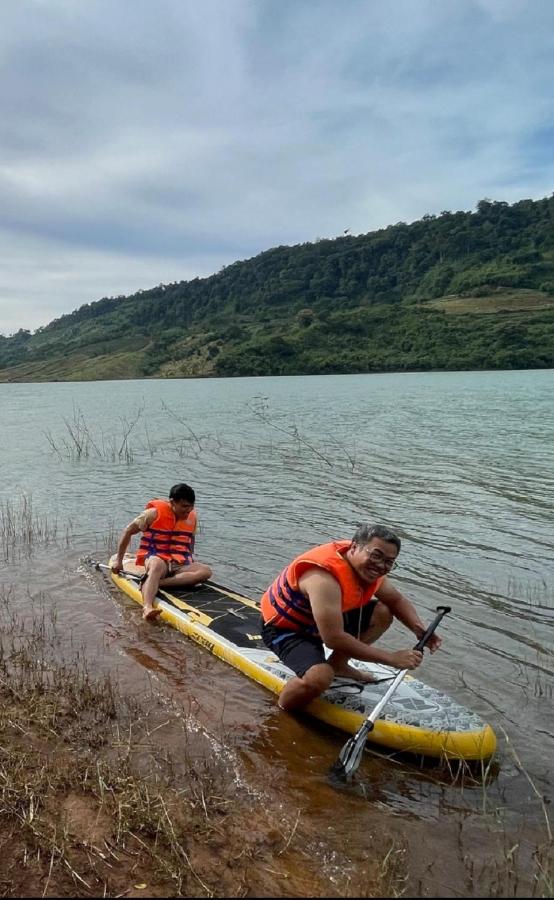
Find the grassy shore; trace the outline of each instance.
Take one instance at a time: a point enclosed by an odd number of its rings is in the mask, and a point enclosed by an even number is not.
[[[69,661],[62,658],[59,629],[46,601],[33,617],[19,618],[9,587],[0,590],[0,839],[3,861],[0,877],[0,896],[40,897],[45,896],[171,897],[176,896],[396,896],[403,877],[393,865],[390,839],[383,835],[383,848],[373,848],[371,861],[361,871],[330,880],[320,861],[307,852],[303,837],[300,812],[273,809],[241,780],[240,773],[224,752],[217,752],[182,712],[155,701],[145,705],[121,693],[113,677],[92,678],[83,655],[77,652]],[[170,754],[168,746],[180,749]]]

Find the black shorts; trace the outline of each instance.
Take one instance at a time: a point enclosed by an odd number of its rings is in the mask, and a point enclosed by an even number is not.
[[[261,628],[262,638],[267,647],[274,652],[285,665],[301,677],[313,666],[326,662],[324,647],[321,638],[304,632],[293,632],[267,624],[262,619]],[[345,631],[357,638],[369,628],[376,602],[370,602],[363,607],[349,611],[343,615]]]

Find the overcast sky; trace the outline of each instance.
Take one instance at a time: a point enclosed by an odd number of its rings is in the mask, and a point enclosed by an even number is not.
[[[554,1],[544,0],[0,0],[0,334],[42,325],[86,302],[214,272],[222,266],[275,246],[368,231],[446,209],[472,209],[484,197],[511,202],[550,195],[554,190]]]

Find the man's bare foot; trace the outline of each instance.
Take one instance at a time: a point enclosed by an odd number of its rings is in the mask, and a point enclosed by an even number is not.
[[[340,677],[347,678],[364,683],[374,683],[376,680],[375,676],[368,672],[354,667],[347,664],[345,664],[335,669],[335,676]]]
[[[158,617],[161,613],[161,609],[157,608],[153,608],[148,610],[146,608],[143,612],[143,619],[147,621],[152,621]]]

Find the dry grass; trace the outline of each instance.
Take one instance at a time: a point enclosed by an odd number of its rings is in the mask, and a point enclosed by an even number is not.
[[[33,618],[20,619],[12,591],[5,587],[0,590],[0,844],[3,850],[0,896],[226,896],[302,896],[397,896],[399,850],[384,838],[382,855],[372,853],[372,868],[331,879],[320,860],[307,851],[301,810],[289,816],[280,809],[272,809],[237,779],[237,770],[224,752],[215,752],[185,715],[177,715],[157,702],[151,709],[120,693],[111,677],[92,678],[84,655],[77,652],[69,662],[62,659],[61,636],[47,597]]]
[[[537,839],[536,832],[531,840],[528,834],[524,820],[518,829],[506,823],[509,811],[504,805],[499,805],[498,796],[493,798],[491,788],[499,774],[499,764],[494,757],[489,760],[469,763],[444,759],[442,763],[445,775],[445,784],[457,785],[461,791],[479,792],[482,821],[487,827],[492,838],[488,844],[489,852],[482,855],[479,862],[465,850],[461,822],[458,837],[457,854],[466,871],[468,896],[480,895],[490,897],[531,897],[550,898],[554,896],[554,841],[548,810],[544,799],[514,748],[506,731],[500,726],[507,749],[519,770],[528,782],[544,820],[544,837]]]
[[[330,866],[323,843],[315,841],[308,810],[284,810],[247,786],[238,757],[219,741],[207,740],[194,719],[157,698],[151,706],[121,694],[113,677],[92,677],[85,656],[75,651],[69,661],[63,659],[63,635],[48,597],[24,620],[18,615],[15,592],[3,586],[0,590],[0,843],[3,850],[0,896],[228,896],[401,897],[410,885],[416,896],[428,896],[425,878],[419,886],[410,878],[411,854],[422,854],[440,868],[433,847],[409,847],[399,828],[393,839],[376,804],[372,814],[379,826],[369,839],[367,858],[352,860],[332,849]],[[448,866],[459,872],[460,891],[467,896],[512,897],[553,897],[552,834],[548,811],[533,780],[525,777],[544,814],[544,839],[530,843],[524,824],[517,835],[490,788],[498,773],[493,762],[480,766],[445,762],[435,782],[471,792],[474,815],[460,820],[459,847],[455,840],[448,846]],[[475,816],[491,836],[486,846],[473,853]],[[521,759],[512,751],[516,765],[525,773]],[[448,896],[450,889],[446,873],[442,878]]]
[[[69,545],[72,527],[71,523],[66,524],[64,532],[60,531],[58,527],[57,519],[46,514],[40,514],[35,510],[31,496],[24,494],[15,500],[5,500],[0,502],[0,560],[7,562],[23,557],[30,556],[35,545],[39,543],[45,545],[63,542],[65,546]]]
[[[119,431],[106,435],[102,430],[99,435],[95,435],[86,420],[80,408],[74,406],[71,419],[63,418],[65,430],[57,439],[50,430],[43,433],[51,449],[57,456],[61,460],[65,459],[73,461],[95,457],[106,461],[132,463],[134,459],[134,450],[130,441],[131,435],[136,428],[143,415],[144,407],[140,405],[129,418],[121,415]]]

